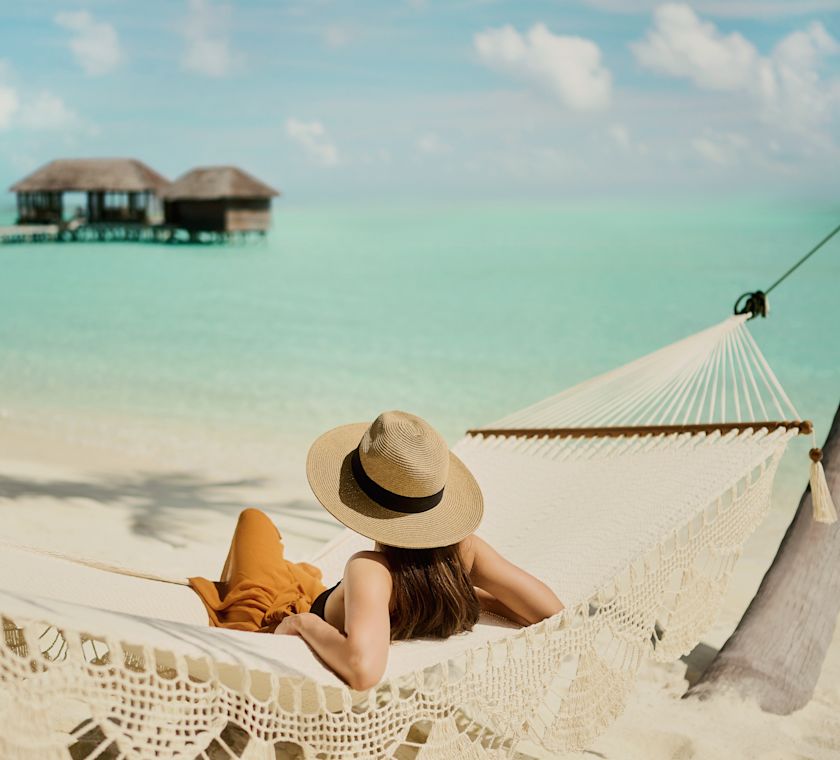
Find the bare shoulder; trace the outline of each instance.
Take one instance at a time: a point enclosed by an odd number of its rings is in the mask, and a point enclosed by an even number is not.
[[[381,580],[391,582],[391,576],[387,561],[382,553],[377,551],[359,551],[352,555],[348,560],[345,567],[345,579],[351,574],[355,577]]]
[[[468,572],[471,572],[478,556],[485,553],[489,545],[485,541],[473,533],[460,541],[458,545],[461,558]]]
[[[461,542],[461,554],[467,570],[475,582],[488,574],[503,575],[517,567],[506,559],[492,546],[485,540],[473,533]]]

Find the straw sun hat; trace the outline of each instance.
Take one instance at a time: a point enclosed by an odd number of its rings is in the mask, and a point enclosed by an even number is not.
[[[328,511],[346,526],[367,537],[386,545],[408,548],[425,548],[446,546],[456,543],[474,531],[483,515],[483,499],[479,486],[467,468],[448,448],[443,438],[425,420],[406,412],[392,411],[381,414],[371,423],[358,423],[340,426],[325,433],[312,444],[307,457],[307,477],[315,496]]]

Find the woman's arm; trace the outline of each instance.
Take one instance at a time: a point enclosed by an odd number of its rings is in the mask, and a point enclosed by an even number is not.
[[[478,599],[482,610],[497,616],[504,618],[521,626],[526,626],[530,624],[529,621],[523,618],[503,604],[496,598],[479,587],[473,587]]]
[[[484,591],[513,613],[515,622],[529,624],[537,622],[560,612],[565,607],[552,590],[544,583],[506,559],[482,539],[472,535],[466,542],[465,548],[471,580],[475,586]]]
[[[305,613],[284,618],[274,633],[300,635],[325,662],[353,689],[362,690],[375,686],[384,675],[390,641],[390,623],[389,606],[392,583],[390,573],[377,552],[359,552],[348,561],[343,579],[345,611],[344,634],[314,614]]]

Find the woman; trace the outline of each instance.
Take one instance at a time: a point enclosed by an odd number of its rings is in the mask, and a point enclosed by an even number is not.
[[[279,531],[265,514],[251,508],[241,513],[220,582],[191,577],[190,583],[203,599],[213,626],[300,636],[352,689],[367,689],[377,684],[385,671],[390,641],[423,637],[443,638],[472,628],[484,608],[525,626],[560,612],[564,605],[545,584],[508,561],[474,533],[483,515],[483,499],[477,483],[464,464],[450,451],[442,437],[424,420],[400,411],[382,413],[374,422],[345,425],[323,434],[311,447],[307,461],[308,481],[320,503],[343,524],[376,542],[374,550],[357,552],[348,560],[342,580],[329,590],[320,583],[320,572],[310,565],[285,560]]]

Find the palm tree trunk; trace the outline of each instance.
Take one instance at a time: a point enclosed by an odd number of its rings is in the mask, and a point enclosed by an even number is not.
[[[812,518],[811,492],[808,487],[802,497],[795,515],[756,594],[735,630],[705,672],[684,696],[707,697],[726,688],[734,689],[743,696],[755,699],[764,711],[779,714],[788,714],[804,706],[812,697],[834,630],[840,608],[840,521],[833,524],[816,523]],[[838,408],[823,449],[823,463],[829,488],[836,497],[840,494],[840,408]]]

